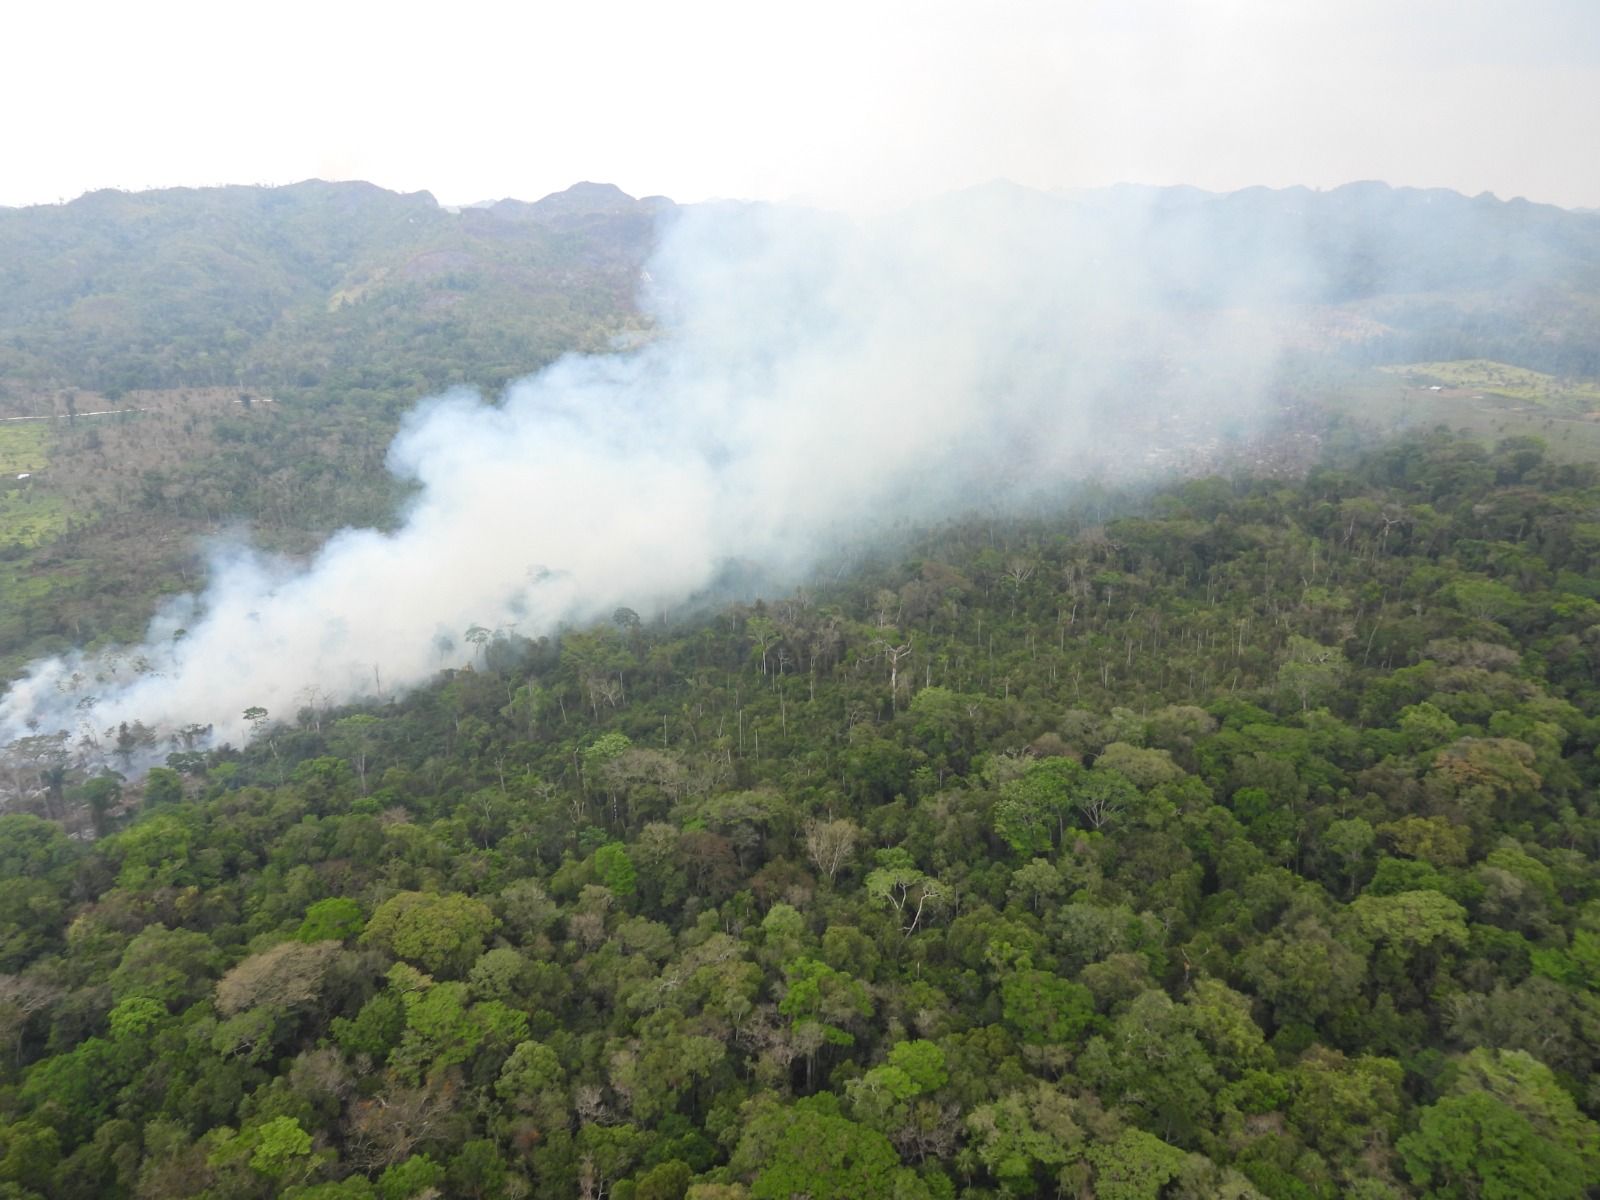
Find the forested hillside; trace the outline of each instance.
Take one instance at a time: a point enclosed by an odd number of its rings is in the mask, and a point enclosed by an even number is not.
[[[0,677],[15,678],[30,660],[80,647],[137,642],[161,598],[204,585],[206,539],[245,533],[267,549],[303,556],[342,526],[388,527],[406,497],[383,463],[402,416],[422,397],[458,384],[492,390],[569,352],[597,352],[652,336],[638,290],[662,223],[679,210],[665,198],[632,199],[608,184],[582,184],[530,204],[515,200],[451,212],[424,193],[401,195],[366,184],[310,182],[290,186],[95,192],[63,205],[0,210]],[[1256,306],[1228,336],[1251,338],[1268,326],[1296,353],[1274,403],[1337,392],[1353,415],[1385,427],[1412,412],[1502,436],[1530,426],[1569,456],[1596,456],[1600,425],[1600,217],[1524,202],[1359,183],[1329,191],[1251,189],[1223,196],[1174,187],[1049,195],[998,185],[929,202],[958,227],[1001,204],[1037,213],[1054,236],[1146,273],[1152,296],[1180,311]],[[1139,395],[1164,386],[1181,405],[1193,382],[1174,360],[1146,361],[1126,389]],[[1401,367],[1419,399],[1397,401],[1394,378],[1369,371],[1373,363]],[[1452,384],[1443,399],[1431,397],[1430,384]]]
[[[0,419],[0,488],[0,675],[11,679],[28,660],[75,645],[137,640],[161,595],[194,588],[204,578],[203,540],[247,525],[258,544],[303,554],[343,525],[380,526],[392,521],[404,494],[384,468],[384,455],[404,413],[425,395],[459,384],[491,389],[543,367],[565,352],[604,350],[641,329],[633,298],[665,201],[635,201],[609,185],[583,184],[533,204],[511,201],[455,214],[424,193],[404,196],[365,184],[311,182],[287,187],[92,193],[63,206],[0,210]]]
[[[610,1196],[614,1200],[977,1197],[1585,1197],[1600,1177],[1600,720],[1600,476],[1516,437],[1490,449],[1440,433],[1324,462],[1300,482],[1208,478],[1144,494],[1092,494],[1066,513],[955,523],[825,568],[796,594],[652,622],[620,608],[611,623],[534,641],[474,628],[474,662],[409,697],[368,709],[259,714],[249,747],[208,753],[182,746],[140,782],[12,753],[12,783],[37,809],[0,816],[0,1194],[18,1198]]]
[[[604,349],[606,332],[632,305],[638,270],[652,243],[655,214],[671,202],[636,201],[608,185],[582,184],[535,204],[511,202],[451,213],[426,193],[401,195],[364,183],[307,182],[280,188],[243,187],[90,193],[68,204],[0,211],[0,388],[16,401],[39,389],[81,389],[115,399],[133,390],[236,386],[261,392],[349,399],[352,393],[420,392],[460,383],[496,386],[573,348]]]

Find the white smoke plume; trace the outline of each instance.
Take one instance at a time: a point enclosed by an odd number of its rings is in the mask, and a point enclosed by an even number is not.
[[[1076,202],[998,185],[872,219],[773,207],[720,205],[682,211],[668,229],[641,285],[660,332],[646,347],[612,356],[572,357],[510,387],[498,404],[457,392],[421,404],[389,451],[391,470],[421,486],[398,531],[344,530],[301,567],[239,547],[215,555],[205,591],[166,606],[139,647],[41,661],[0,700],[0,740],[63,730],[92,742],[125,721],[162,729],[211,724],[218,739],[240,739],[250,706],[287,719],[314,693],[334,702],[406,689],[473,657],[462,635],[472,625],[536,636],[628,606],[648,615],[683,601],[730,559],[754,560],[777,574],[802,572],[825,539],[875,521],[942,514],[1060,488],[1093,462],[1136,465],[1156,438],[1179,439],[1203,422],[1250,415],[1271,382],[1280,342],[1252,308],[1305,282],[1302,255],[1246,230],[1248,246],[1216,247],[1181,221],[1153,220],[1148,197]]]

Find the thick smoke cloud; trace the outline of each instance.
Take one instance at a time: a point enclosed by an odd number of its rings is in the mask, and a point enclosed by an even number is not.
[[[90,743],[125,721],[169,731],[191,723],[214,725],[217,738],[239,740],[251,705],[286,720],[314,694],[328,701],[396,693],[474,655],[462,634],[472,625],[536,636],[628,606],[647,615],[683,601],[731,559],[752,560],[777,577],[795,577],[839,531],[1048,494],[1090,469],[1138,467],[1156,439],[1180,440],[1221,421],[1248,419],[1272,378],[1280,344],[1255,305],[1306,287],[1298,249],[1242,229],[1243,245],[1221,246],[1177,220],[1154,220],[1148,196],[1074,202],[996,185],[872,220],[769,206],[710,206],[679,212],[640,284],[660,331],[646,347],[610,356],[568,359],[511,387],[497,404],[460,392],[426,402],[411,415],[389,453],[391,470],[420,487],[398,531],[346,530],[300,567],[237,546],[215,554],[206,591],[167,606],[140,647],[41,661],[0,701],[0,738],[65,729]]]

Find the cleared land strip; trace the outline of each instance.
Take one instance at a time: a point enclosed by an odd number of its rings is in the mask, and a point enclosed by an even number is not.
[[[47,414],[16,416],[0,418],[0,422],[43,421],[57,421],[104,415],[115,415],[119,414],[148,411],[137,407],[106,410],[97,410],[72,414]]]

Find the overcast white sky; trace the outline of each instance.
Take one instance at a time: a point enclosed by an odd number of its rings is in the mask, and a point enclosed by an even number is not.
[[[510,195],[531,199],[587,178],[688,201],[720,195],[873,207],[1002,177],[1045,189],[1125,181],[1230,189],[1251,184],[1331,186],[1354,179],[1492,192],[1573,206],[1600,206],[1600,0],[1073,0],[717,2],[628,0],[415,5],[407,0],[276,0],[272,3],[60,0],[12,6],[0,25],[9,49],[1,79],[0,204],[55,202],[91,189],[359,178],[457,203]]]

